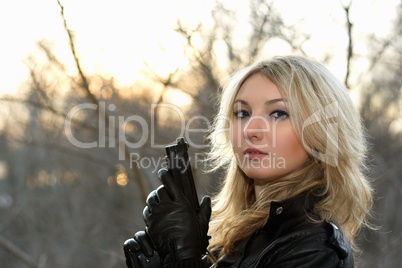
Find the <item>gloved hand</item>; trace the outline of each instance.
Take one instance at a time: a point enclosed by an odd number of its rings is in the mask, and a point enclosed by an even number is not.
[[[152,242],[148,236],[144,231],[138,231],[134,236],[134,238],[129,239],[125,241],[124,246],[124,251],[126,259],[126,263],[128,268],[145,268],[143,267],[152,268],[158,268],[162,267],[162,265],[159,257],[158,252],[153,249]]]
[[[154,243],[159,254],[161,261],[165,264],[178,262],[187,259],[195,258],[200,259],[202,255],[206,253],[209,238],[207,234],[211,211],[211,201],[209,196],[204,196],[197,213],[190,205],[179,187],[178,187],[169,173],[166,169],[160,169],[158,174],[163,184],[156,190],[150,193],[147,199],[147,205],[144,210],[143,214],[146,225],[146,231]]]

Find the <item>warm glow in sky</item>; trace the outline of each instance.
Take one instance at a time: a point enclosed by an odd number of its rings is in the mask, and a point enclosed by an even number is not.
[[[178,67],[182,68],[189,64],[184,57],[181,38],[171,30],[178,16],[184,21],[196,25],[198,21],[210,22],[210,10],[213,5],[213,0],[161,0],[143,1],[121,0],[110,1],[96,0],[62,0],[65,10],[65,15],[70,29],[74,31],[78,54],[86,72],[92,73],[113,75],[120,84],[129,84],[141,77],[139,72],[145,60],[150,67],[163,76],[173,71]],[[28,72],[22,60],[35,49],[35,40],[47,39],[53,41],[55,55],[66,64],[71,73],[75,71],[57,0],[0,1],[0,28],[2,39],[0,54],[0,71],[1,75],[0,94],[14,92]],[[275,1],[275,5],[289,25],[302,19],[303,27],[312,37],[304,48],[309,55],[319,58],[329,51],[335,55],[329,67],[339,79],[343,79],[345,70],[346,46],[345,14],[338,0],[321,1],[317,0],[300,1],[294,0]],[[354,24],[355,51],[360,55],[365,53],[363,46],[359,45],[358,39],[364,38],[364,34],[373,33],[380,36],[386,36],[390,30],[390,24],[395,16],[395,8],[398,0],[354,0],[351,11],[351,19]],[[272,53],[288,53],[287,49],[280,44],[272,44]],[[238,1],[244,5],[240,10],[247,9],[247,1]]]

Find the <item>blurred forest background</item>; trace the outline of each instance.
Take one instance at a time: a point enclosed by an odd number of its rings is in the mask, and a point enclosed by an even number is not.
[[[122,85],[111,75],[85,71],[81,62],[87,56],[79,51],[79,40],[69,26],[68,1],[55,2],[60,10],[58,24],[68,43],[69,55],[74,67],[73,71],[69,70],[54,49],[52,41],[45,38],[37,41],[35,50],[23,60],[30,74],[21,85],[17,94],[2,94],[0,100],[0,256],[1,267],[125,267],[122,245],[124,241],[143,228],[142,212],[147,194],[159,184],[154,172],[160,166],[139,159],[161,159],[165,154],[163,146],[174,142],[180,131],[181,117],[165,104],[174,103],[184,114],[187,128],[201,130],[187,133],[193,144],[203,145],[206,132],[216,110],[215,102],[220,87],[230,74],[260,58],[277,54],[273,48],[281,48],[280,53],[309,56],[329,66],[336,61],[341,63],[342,77],[353,94],[367,129],[370,146],[370,177],[377,191],[373,223],[381,227],[377,232],[362,230],[358,240],[363,252],[359,259],[359,267],[398,267],[402,261],[402,215],[400,211],[402,196],[402,4],[396,5],[393,14],[381,14],[395,18],[387,36],[378,36],[373,32],[363,36],[355,32],[354,27],[359,24],[359,17],[355,16],[351,19],[355,7],[352,2],[335,1],[342,16],[323,18],[337,22],[340,49],[312,44],[317,37],[303,28],[303,21],[290,21],[276,6],[281,1],[255,0],[243,1],[242,8],[231,5],[230,1],[209,1],[211,8],[203,15],[207,20],[192,24],[179,16],[170,31],[180,39],[182,55],[186,62],[166,72],[159,72],[159,62],[151,64],[144,58],[141,71],[141,78],[129,85]],[[204,174],[200,160],[207,147],[191,148],[193,170],[200,195],[213,193],[219,174]],[[98,142],[95,148],[80,148],[69,142],[68,134],[82,142]],[[139,121],[121,121],[134,115],[143,118],[150,128],[148,134]],[[71,118],[71,109],[83,104],[93,105],[76,112]],[[149,136],[139,148],[130,148],[129,143],[139,143],[145,135]],[[164,55],[170,52],[161,39],[160,49]],[[160,65],[165,64],[168,59],[160,56]],[[67,120],[71,120],[71,134],[66,126]],[[207,119],[189,120],[201,115]],[[139,161],[130,161],[130,154]],[[119,145],[122,136],[127,140]],[[14,74],[2,73],[7,77]],[[379,20],[380,16],[371,19]]]

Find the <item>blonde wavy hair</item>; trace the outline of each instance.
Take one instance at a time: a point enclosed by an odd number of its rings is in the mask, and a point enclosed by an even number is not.
[[[234,252],[236,245],[265,225],[268,219],[271,201],[278,201],[292,197],[302,192],[310,191],[322,200],[315,206],[315,212],[324,220],[335,221],[343,230],[352,248],[357,249],[353,241],[362,225],[369,225],[366,219],[372,205],[372,189],[365,175],[366,145],[361,119],[352,102],[345,86],[341,83],[320,63],[303,57],[295,56],[282,56],[258,62],[236,73],[224,88],[220,98],[220,108],[213,125],[213,130],[208,137],[211,144],[211,150],[209,157],[213,164],[210,172],[224,167],[225,175],[219,192],[213,199],[213,210],[209,232],[212,237],[210,242],[209,251],[219,252],[219,258]],[[302,168],[276,181],[266,184],[257,199],[254,190],[253,180],[247,177],[239,168],[230,142],[230,129],[233,116],[233,103],[237,93],[245,80],[255,73],[261,73],[270,79],[277,87],[284,99],[286,99],[292,125],[299,140],[309,155],[309,160]]]

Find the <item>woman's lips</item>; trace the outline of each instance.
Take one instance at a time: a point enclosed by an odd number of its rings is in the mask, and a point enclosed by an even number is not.
[[[253,148],[249,148],[245,150],[244,153],[245,158],[252,160],[253,159],[257,159],[262,158],[268,155],[268,154],[257,149]]]

